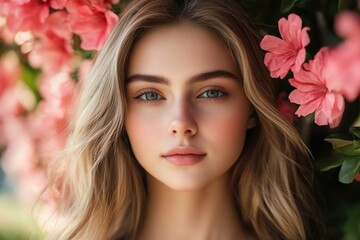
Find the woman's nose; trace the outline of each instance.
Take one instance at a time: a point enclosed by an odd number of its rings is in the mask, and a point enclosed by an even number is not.
[[[190,103],[183,102],[178,104],[174,104],[173,108],[170,114],[172,115],[171,117],[169,129],[170,134],[174,136],[187,137],[191,137],[197,134],[198,128],[197,124],[195,120],[195,113]]]

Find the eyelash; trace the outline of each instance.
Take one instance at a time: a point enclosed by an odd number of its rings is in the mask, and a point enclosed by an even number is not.
[[[156,91],[151,89],[146,89],[137,94],[137,95],[133,98],[145,103],[149,103],[165,99],[163,96]],[[216,87],[210,87],[205,90],[199,95],[198,94],[197,98],[207,99],[213,101],[215,101],[220,98],[224,97],[229,94],[224,91]],[[217,94],[217,96],[213,97],[208,97],[210,96],[205,97],[203,95],[207,93],[207,94],[211,91],[215,91]],[[146,98],[146,94],[156,94],[156,99],[148,99]]]

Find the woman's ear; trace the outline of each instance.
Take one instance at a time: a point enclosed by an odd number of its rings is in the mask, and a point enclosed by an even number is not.
[[[249,116],[247,123],[247,129],[249,129],[254,128],[257,124],[257,117],[256,112],[253,106],[251,106],[251,108]]]

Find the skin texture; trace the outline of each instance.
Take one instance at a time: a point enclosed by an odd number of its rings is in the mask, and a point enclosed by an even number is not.
[[[160,232],[164,239],[201,239],[237,239],[244,234],[231,196],[228,171],[237,160],[243,148],[247,129],[255,126],[255,120],[251,117],[251,106],[242,88],[238,70],[226,48],[219,39],[205,29],[185,23],[156,28],[149,32],[137,42],[130,57],[128,73],[127,95],[128,107],[125,119],[125,126],[135,156],[147,173],[148,201],[143,227],[138,238],[159,239]],[[163,156],[173,149],[187,149],[189,147],[199,153],[200,157],[189,156],[190,163],[180,157],[185,164],[176,165]]]

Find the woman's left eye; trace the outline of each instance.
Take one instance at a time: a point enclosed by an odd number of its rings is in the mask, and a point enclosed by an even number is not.
[[[223,91],[215,89],[209,89],[205,91],[198,97],[201,98],[218,98],[223,96],[226,95]]]
[[[154,101],[163,99],[163,97],[159,94],[155,92],[151,91],[147,91],[147,92],[142,93],[138,96],[136,98],[141,100],[144,101]]]

